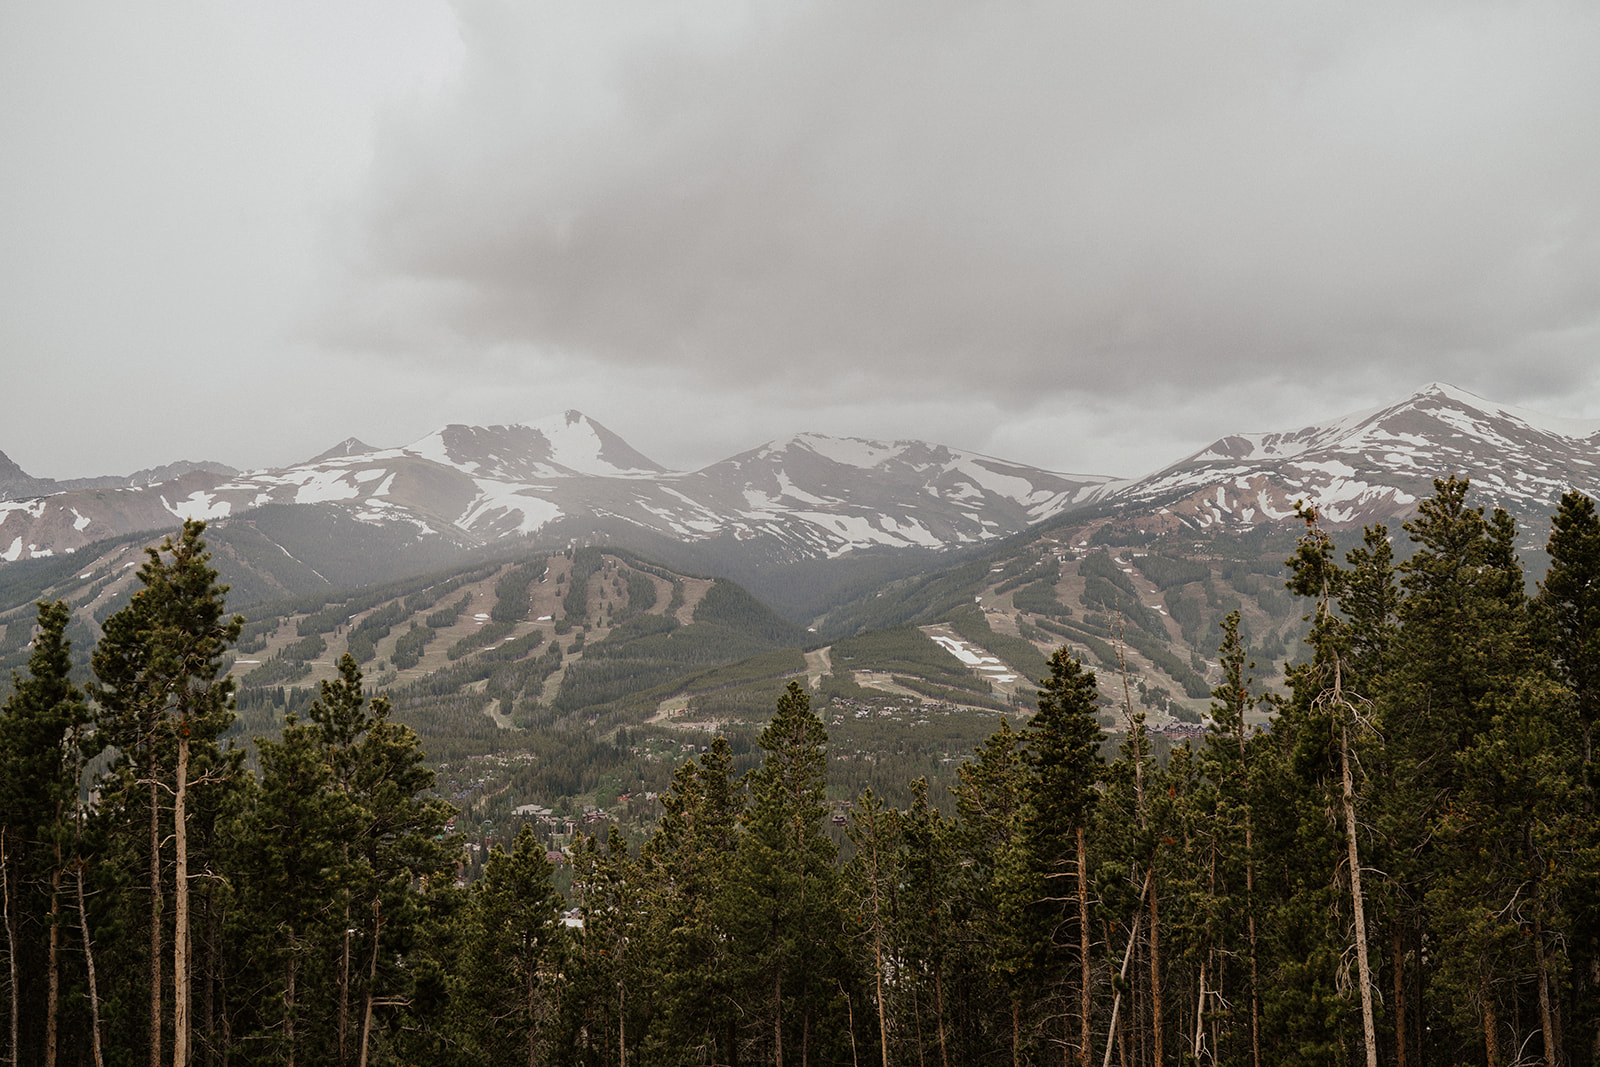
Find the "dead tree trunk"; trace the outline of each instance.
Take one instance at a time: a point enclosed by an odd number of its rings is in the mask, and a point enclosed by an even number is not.
[[[1119,973],[1120,982],[1114,998],[1107,1039],[1106,1049],[1102,1067],[1109,1067],[1118,1036],[1118,1025],[1122,994],[1121,986],[1126,980],[1128,970],[1138,938],[1143,905],[1144,894],[1148,892],[1151,884],[1151,872],[1147,872],[1138,907],[1136,907],[1122,964]]]
[[[6,933],[10,999],[10,1062],[14,1065],[19,1062],[20,1049],[19,1044],[19,997],[16,946],[16,935],[11,908],[11,882],[9,870],[9,852],[5,838],[6,828],[0,826],[0,894],[3,898],[3,916]]]
[[[1091,945],[1088,906],[1087,854],[1085,828],[1080,824],[1076,830],[1077,885],[1080,943],[1080,1036],[1078,1060],[1080,1067],[1090,1067],[1092,1057],[1091,968]]]
[[[162,981],[163,977],[161,916],[162,908],[162,890],[160,874],[160,811],[158,785],[154,778],[155,768],[153,755],[149,772],[152,776],[149,786],[150,814],[150,977],[149,1004],[150,1013],[149,1056],[150,1067],[163,1067],[162,1056],[163,1005],[162,1000]]]
[[[1347,728],[1342,720],[1343,709],[1341,709],[1340,741],[1343,802],[1345,818],[1354,928],[1362,1009],[1367,1067],[1378,1067],[1378,1058],[1365,918],[1354,802],[1353,776],[1350,764]],[[1338,668],[1336,664],[1335,673],[1337,694]]]
[[[369,1051],[369,1043],[373,1013],[373,1005],[382,921],[380,899],[375,897],[373,901],[374,922],[373,927],[373,942],[369,965],[368,978],[364,995],[364,1007],[360,1038],[359,1067],[367,1067]]]
[[[184,720],[179,723],[174,799],[175,857],[174,1007],[174,1067],[189,1067],[190,1009],[190,948],[188,866],[188,847],[186,819],[187,779],[189,756],[188,722]]]
[[[97,981],[92,942],[89,929],[83,884],[84,862],[80,859],[77,865],[76,883],[79,918],[85,956],[92,1029],[92,1053],[96,1067],[103,1067],[104,1062],[102,1048]]]
[[[1536,919],[1533,925],[1534,949],[1538,975],[1538,997],[1540,1020],[1545,1053],[1544,1057],[1547,1067],[1557,1067],[1558,1040],[1554,1022],[1548,968],[1543,943],[1542,923]]]

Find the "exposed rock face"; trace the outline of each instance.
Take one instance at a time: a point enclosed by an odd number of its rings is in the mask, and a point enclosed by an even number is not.
[[[446,426],[401,449],[374,449],[352,438],[296,467],[241,475],[199,469],[148,486],[78,489],[0,507],[0,558],[19,559],[65,551],[107,536],[169,527],[184,518],[225,519],[265,505],[335,505],[363,524],[410,529],[414,537],[480,543],[516,536],[566,538],[621,525],[683,542],[718,538],[767,543],[769,552],[789,558],[830,557],[868,546],[939,548],[1006,537],[1070,506],[1107,479],[1057,474],[922,442],[883,442],[804,435],[774,442],[696,472],[670,472],[588,417],[572,410],[528,426]]]
[[[0,454],[0,560],[18,560],[73,550],[96,539],[169,528],[186,517],[221,521],[267,505],[334,508],[357,528],[382,528],[384,544],[430,540],[461,546],[526,536],[556,544],[632,531],[677,542],[705,542],[776,560],[833,558],[868,547],[941,549],[998,539],[1082,506],[1110,506],[1157,527],[1248,525],[1292,519],[1297,500],[1312,504],[1331,527],[1404,519],[1441,475],[1466,474],[1488,499],[1537,524],[1547,518],[1564,489],[1600,493],[1600,423],[1572,423],[1497,405],[1448,386],[1432,385],[1400,403],[1294,431],[1233,434],[1156,473],[1138,480],[1059,474],[919,441],[882,441],[803,434],[774,441],[694,472],[670,472],[585,415],[571,410],[527,426],[445,426],[403,448],[376,449],[352,438],[290,469],[239,474],[219,465],[183,463],[125,478],[69,484],[31,478]]]
[[[1446,385],[1434,384],[1397,404],[1289,432],[1232,435],[1144,479],[1107,485],[1099,498],[1200,527],[1228,524],[1250,525],[1293,518],[1296,500],[1315,505],[1323,521],[1330,526],[1360,526],[1380,521],[1392,523],[1409,515],[1419,500],[1432,494],[1432,479],[1453,474],[1470,477],[1482,500],[1490,500],[1525,519],[1545,520],[1566,489],[1600,493],[1600,424],[1560,420],[1493,403]]]

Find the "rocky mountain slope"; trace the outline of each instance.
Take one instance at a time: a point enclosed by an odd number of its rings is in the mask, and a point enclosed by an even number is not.
[[[1380,521],[1394,524],[1410,514],[1418,500],[1432,494],[1432,479],[1453,474],[1468,476],[1481,492],[1479,499],[1506,508],[1519,518],[1543,521],[1566,489],[1600,494],[1600,423],[1556,419],[1487,401],[1445,384],[1433,384],[1398,403],[1290,432],[1233,434],[1143,479],[1108,483],[1094,496],[1125,514],[1148,513],[1140,520],[1150,528],[1247,526],[1293,518],[1296,500],[1315,504],[1326,526],[1357,527]]]
[[[468,548],[515,540],[550,546],[594,542],[697,546],[700,560],[715,558],[740,571],[838,559],[869,548],[939,550],[993,543],[1050,518],[1087,509],[1110,510],[1147,530],[1238,528],[1292,518],[1296,501],[1314,503],[1330,527],[1399,521],[1430,491],[1433,477],[1464,473],[1495,502],[1521,517],[1542,521],[1565,488],[1600,493],[1600,423],[1569,423],[1487,401],[1437,383],[1393,405],[1286,432],[1233,434],[1148,477],[1132,480],[1055,473],[918,441],[886,442],[805,434],[771,442],[694,472],[668,471],[598,423],[573,410],[526,426],[446,426],[403,448],[374,448],[352,438],[292,468],[238,474],[209,464],[185,464],[116,485],[51,483],[0,461],[0,481],[16,499],[0,501],[0,562],[50,556],[137,531],[166,530],[190,516],[224,524],[244,517],[292,559],[317,557],[316,539],[332,535],[390,553],[409,544],[432,562]],[[264,521],[266,511],[314,509],[318,521]]]
[[[721,539],[778,559],[831,558],[869,546],[943,548],[1006,537],[1069,506],[1107,479],[1056,474],[921,442],[882,442],[803,435],[764,446],[695,472],[669,472],[592,419],[571,411],[530,426],[447,426],[403,448],[375,449],[350,440],[296,467],[231,476],[197,470],[163,483],[116,489],[81,489],[0,504],[0,559],[14,561],[74,550],[93,541],[137,531],[169,528],[184,517],[226,521],[268,506],[327,505],[370,527],[472,546],[525,536],[553,545],[608,536],[631,529],[682,542]]]
[[[62,480],[31,477],[4,453],[0,451],[0,502],[32,498],[83,489],[137,487],[165,482],[195,471],[206,471],[214,474],[231,476],[241,472],[222,464],[211,462],[180,461],[137,471],[127,476],[107,476]]]

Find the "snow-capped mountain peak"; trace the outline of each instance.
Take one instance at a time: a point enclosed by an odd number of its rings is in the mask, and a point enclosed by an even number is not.
[[[1356,525],[1395,520],[1409,513],[1419,498],[1432,494],[1432,478],[1455,474],[1469,476],[1489,500],[1529,516],[1547,515],[1566,488],[1594,491],[1600,471],[1594,456],[1600,422],[1560,419],[1485,400],[1453,386],[1434,382],[1396,404],[1354,413],[1296,430],[1231,435],[1148,477],[1109,488],[1105,496],[1141,506],[1158,505],[1169,516],[1199,525],[1273,521],[1291,516],[1297,499],[1315,503],[1327,523]]]
[[[1243,526],[1291,519],[1298,500],[1314,504],[1330,526],[1399,521],[1411,514],[1437,477],[1460,473],[1474,480],[1479,498],[1538,521],[1548,517],[1564,489],[1600,492],[1600,422],[1553,419],[1435,383],[1397,403],[1290,430],[1233,434],[1146,478],[1129,481],[1051,472],[937,444],[800,433],[780,438],[694,472],[668,472],[580,411],[568,411],[524,425],[447,425],[401,448],[375,449],[351,439],[294,468],[241,474],[191,463],[155,484],[83,489],[36,480],[0,462],[16,500],[0,499],[0,560],[34,559],[128,532],[166,529],[182,518],[228,519],[267,505],[332,508],[353,522],[385,527],[403,537],[467,545],[526,535],[556,544],[641,533],[774,559],[833,557],[871,546],[940,548],[989,542],[1082,506],[1113,507],[1142,524],[1172,527]]]
[[[610,477],[652,477],[667,473],[666,469],[635,450],[618,436],[578,411],[573,410],[544,418],[530,425],[476,427],[457,424],[446,425],[405,447],[403,451],[459,470],[470,475],[506,481],[560,477],[576,474]]]

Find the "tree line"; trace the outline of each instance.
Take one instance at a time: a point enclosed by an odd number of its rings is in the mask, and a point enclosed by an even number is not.
[[[551,856],[528,828],[467,886],[416,737],[364,692],[353,660],[278,741],[260,741],[259,776],[217,738],[230,719],[231,684],[218,667],[240,621],[228,620],[195,523],[149,556],[140,594],[105,626],[87,688],[69,681],[64,606],[43,604],[30,667],[0,715],[5,810],[0,852],[15,1062],[150,1063],[771,1064],[1101,1064],[1555,1065],[1600,1062],[1600,830],[1592,733],[1600,700],[1600,518],[1591,499],[1568,493],[1551,523],[1549,571],[1529,594],[1508,515],[1468,505],[1468,483],[1452,477],[1404,525],[1416,551],[1400,564],[1381,525],[1341,559],[1309,508],[1288,581],[1310,618],[1309,655],[1279,692],[1257,698],[1237,613],[1225,620],[1205,740],[1157,761],[1127,685],[1112,673],[1127,728],[1108,762],[1096,674],[1063,649],[1050,658],[1034,716],[1018,730],[1003,722],[961,769],[950,816],[915,782],[903,810],[865,791],[851,807],[843,851],[829,833],[826,732],[797,682],[779,696],[756,769],[736,778],[725,739],[676,771],[656,831],[635,851],[613,830],[572,848],[570,898],[551,888]],[[1247,726],[1259,701],[1272,713],[1269,729]]]

